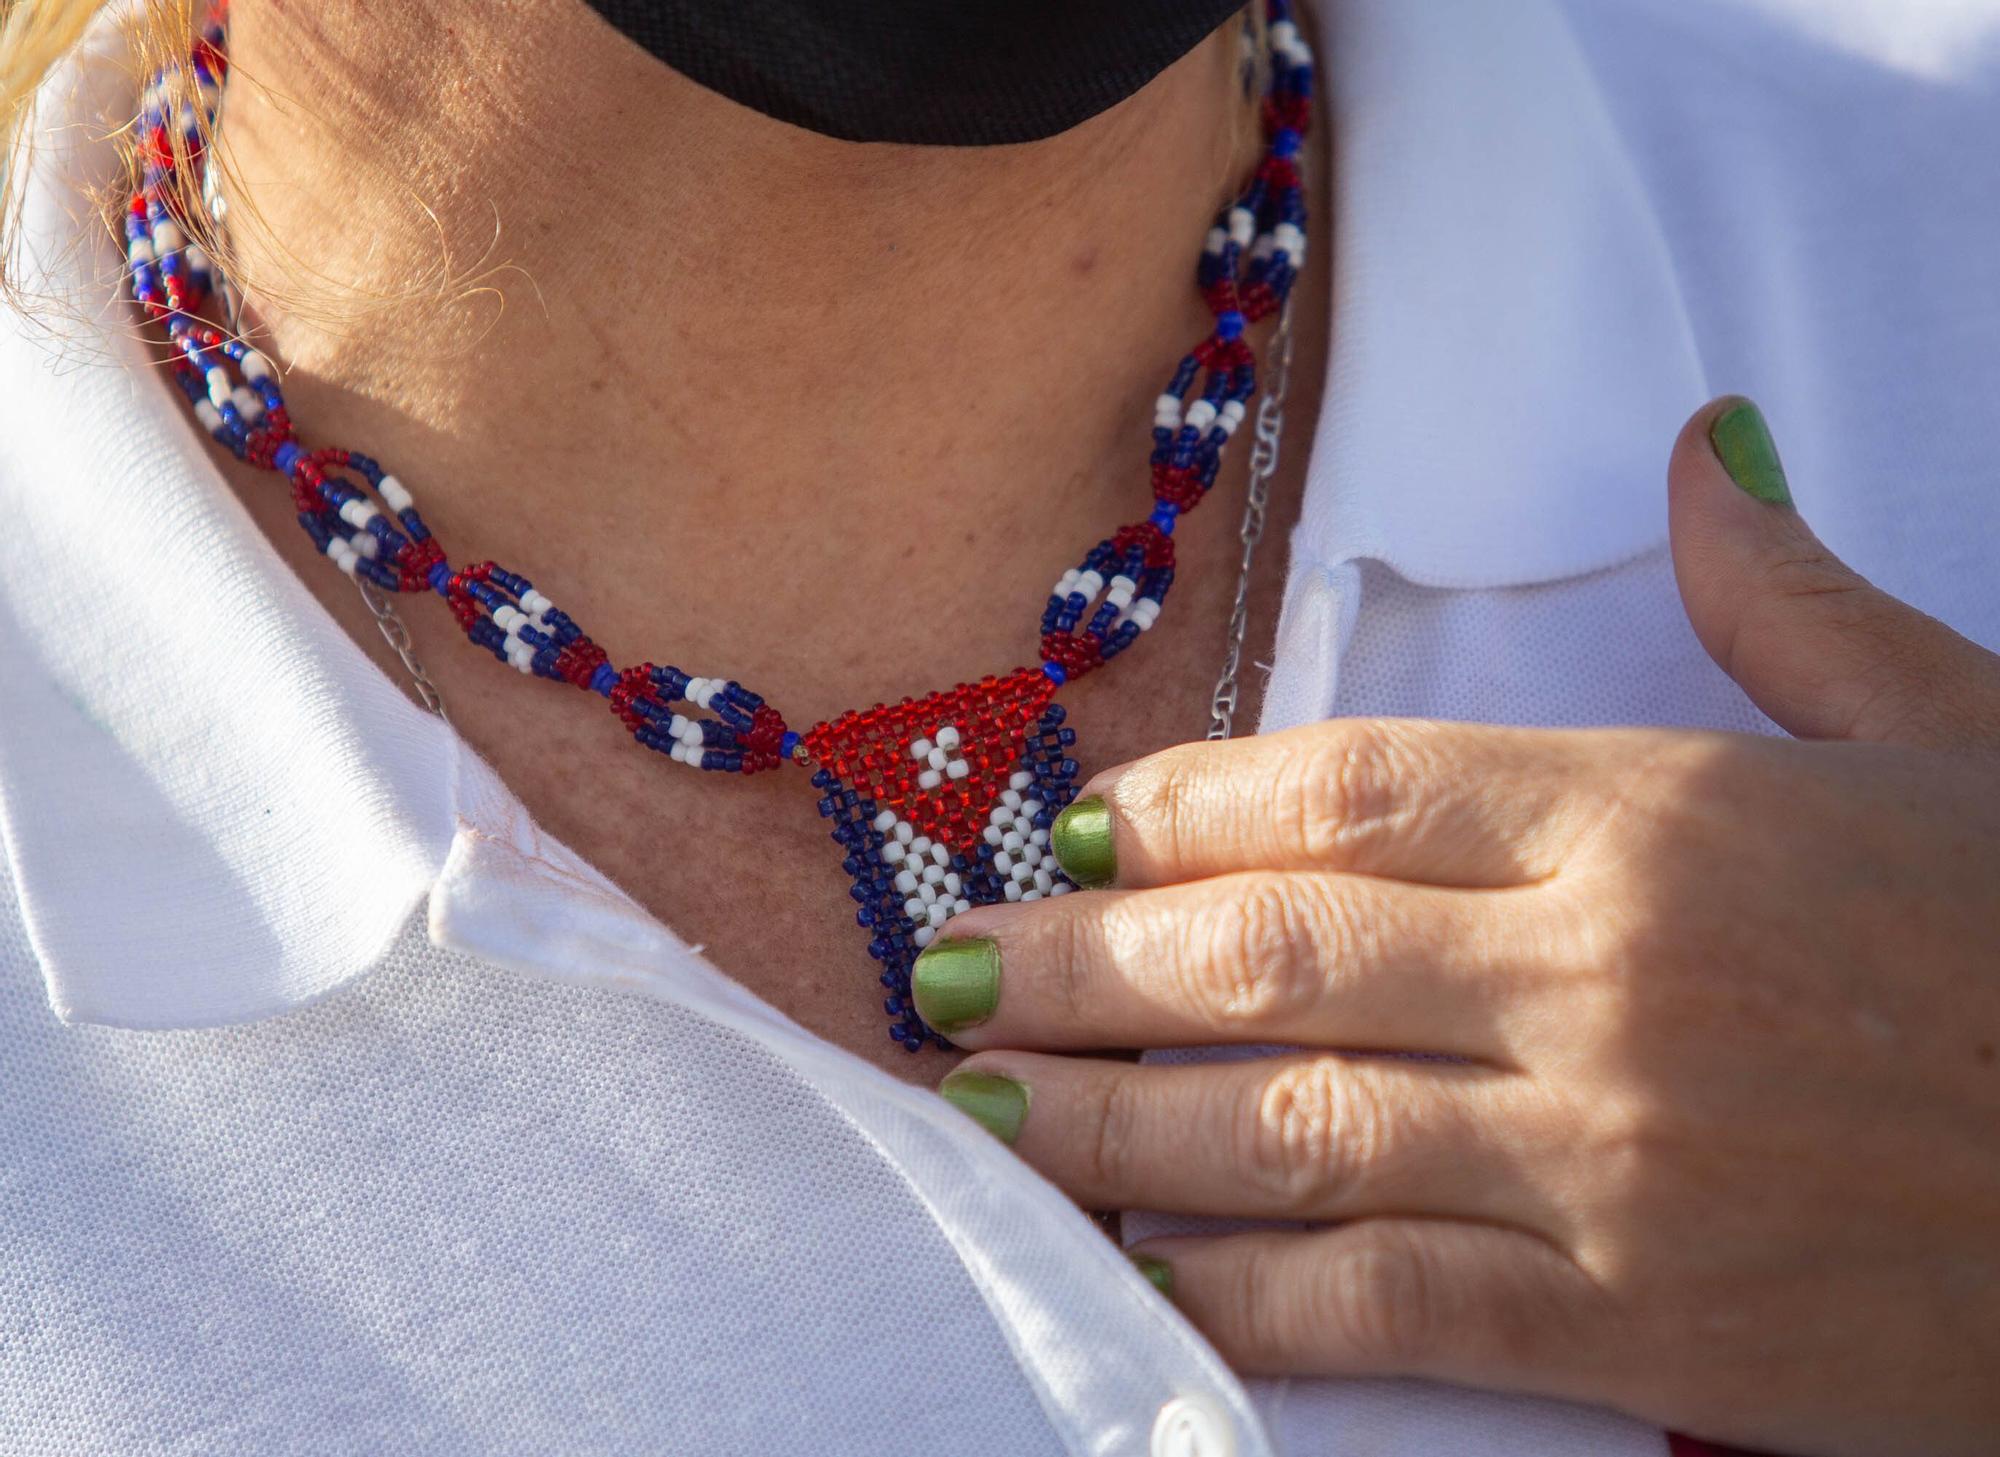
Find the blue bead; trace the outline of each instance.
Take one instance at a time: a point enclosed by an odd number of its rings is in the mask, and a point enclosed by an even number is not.
[[[1044,674],[1057,686],[1061,686],[1067,682],[1067,672],[1059,664],[1052,661],[1044,661],[1041,666]]]
[[[1272,138],[1271,151],[1274,156],[1283,159],[1295,157],[1299,153],[1302,140],[1301,134],[1294,128],[1281,126]]]
[[[1240,338],[1246,325],[1246,319],[1241,311],[1232,309],[1223,312],[1216,318],[1216,336],[1225,341],[1232,341]]]

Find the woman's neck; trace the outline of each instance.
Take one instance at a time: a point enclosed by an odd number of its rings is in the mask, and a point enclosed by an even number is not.
[[[580,1],[298,5],[238,4],[225,140],[240,190],[231,218],[273,350],[294,368],[295,413],[324,438],[330,425],[401,473],[448,544],[525,570],[560,602],[589,588],[589,630],[632,651],[672,652],[770,688],[770,660],[783,646],[802,714],[935,686],[930,676],[1004,669],[1028,650],[1042,582],[1147,503],[1142,463],[1152,395],[1206,321],[1190,281],[1195,248],[1217,205],[1245,176],[1258,144],[1232,34],[1220,34],[1120,107],[1050,141],[1008,148],[950,149],[840,143],[760,116],[680,78],[599,21]],[[823,556],[831,538],[866,625],[830,606],[801,556]],[[935,641],[941,613],[967,625],[952,662],[896,670],[917,637]],[[951,568],[946,601],[897,593],[933,581],[910,547]],[[1017,582],[1000,538],[1033,540],[1037,580]],[[883,607],[898,599],[918,622],[881,645]],[[313,307],[297,306],[258,279],[299,280]],[[967,618],[979,614],[1012,656],[995,660]]]
[[[803,729],[820,718],[1033,663],[1049,583],[1119,525],[1147,515],[1151,404],[1176,362],[1213,324],[1193,285],[1194,260],[1216,207],[1248,176],[1260,144],[1230,34],[1212,39],[1114,110],[1050,141],[1005,149],[949,150],[837,143],[760,117],[682,80],[607,28],[578,0],[297,7],[237,0],[224,137],[239,179],[231,216],[274,353],[292,365],[286,393],[309,441],[361,448],[399,473],[457,563],[490,558],[529,576],[623,665],[648,659],[745,682]],[[466,647],[448,614],[413,601],[402,616],[457,726],[541,823],[756,992],[824,1035],[919,1080],[942,1069],[892,1047],[839,860],[797,771],[720,782],[637,750],[596,698],[521,678]],[[1222,500],[1180,531],[1172,623],[1063,693],[1091,770],[1200,732],[1233,588],[1240,448],[1216,489]],[[403,673],[350,586],[315,556],[266,472],[232,473],[246,506],[326,606],[393,676]],[[1296,396],[1317,398],[1327,306],[1323,260],[1302,279]],[[1292,519],[1313,411],[1299,410],[1273,518]],[[400,300],[328,320],[326,280]],[[1268,563],[1254,599],[1260,638],[1274,620],[1279,563]],[[317,308],[292,305],[270,280],[302,279]]]

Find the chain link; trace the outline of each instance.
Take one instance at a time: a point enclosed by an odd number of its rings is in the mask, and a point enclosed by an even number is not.
[[[375,618],[382,636],[399,658],[426,708],[448,722],[441,695],[415,653],[407,627],[396,610],[393,600],[374,585],[358,577],[356,583],[362,598]]]
[[[1292,302],[1289,296],[1282,309],[1274,339],[1276,361],[1269,388],[1257,404],[1244,510],[1240,527],[1241,554],[1234,600],[1226,631],[1223,667],[1211,697],[1211,722],[1205,738],[1212,741],[1227,740],[1232,734],[1234,716],[1239,703],[1241,658],[1247,635],[1250,590],[1257,551],[1264,533],[1271,483],[1279,464],[1286,398],[1293,355]]]

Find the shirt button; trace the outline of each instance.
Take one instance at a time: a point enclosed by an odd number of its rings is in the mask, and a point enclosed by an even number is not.
[[[1151,1457],[1235,1457],[1236,1445],[1231,1425],[1213,1404],[1199,1398],[1181,1397],[1168,1402],[1160,1409],[1152,1429],[1150,1447]]]

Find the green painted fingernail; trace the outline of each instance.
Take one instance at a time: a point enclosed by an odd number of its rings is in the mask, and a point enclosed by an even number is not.
[[[1713,422],[1709,436],[1717,455],[1735,484],[1748,495],[1767,504],[1788,506],[1793,503],[1783,465],[1762,411],[1748,399],[1735,403]]]
[[[939,1086],[941,1096],[974,1119],[1000,1140],[1011,1145],[1017,1139],[1028,1108],[1030,1092],[1025,1085],[1011,1078],[994,1074],[960,1071],[948,1075]]]
[[[1102,887],[1111,883],[1116,875],[1116,862],[1109,808],[1102,797],[1092,796],[1073,803],[1058,815],[1051,828],[1051,846],[1063,871],[1076,885],[1086,888]]]
[[[1132,1255],[1132,1262],[1142,1275],[1164,1296],[1171,1297],[1173,1285],[1172,1269],[1166,1262],[1155,1257],[1140,1255]]]
[[[937,1031],[947,1036],[985,1021],[996,1009],[1000,993],[1001,956],[997,942],[989,938],[936,940],[916,958],[911,974],[911,990],[919,1014]]]

